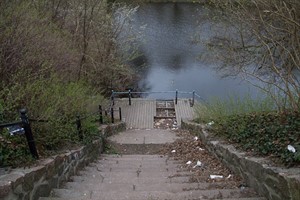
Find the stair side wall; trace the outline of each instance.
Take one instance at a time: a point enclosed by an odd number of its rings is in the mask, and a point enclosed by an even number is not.
[[[38,162],[34,167],[13,169],[10,173],[0,177],[0,200],[37,200],[41,197],[47,197],[53,188],[58,188],[63,183],[67,181],[71,176],[76,174],[81,169],[88,164],[98,158],[103,151],[104,146],[103,143],[105,136],[113,134],[127,129],[125,123],[119,123],[112,125],[106,126],[101,130],[104,137],[102,139],[96,140],[90,144],[69,152],[38,161]]]
[[[182,128],[188,130],[192,133],[198,136],[203,142],[206,146],[209,151],[219,159],[228,167],[235,173],[243,177],[247,185],[253,188],[261,195],[265,197],[270,200],[280,200],[284,199],[289,200],[300,200],[300,168],[287,168],[275,167],[269,164],[270,163],[266,158],[256,157],[248,157],[245,153],[238,150],[232,145],[229,145],[220,139],[212,137],[208,130],[202,125],[187,121],[182,121]]]

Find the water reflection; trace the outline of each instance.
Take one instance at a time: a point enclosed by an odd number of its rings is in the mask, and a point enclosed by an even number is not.
[[[142,4],[139,8],[134,17],[133,24],[134,29],[138,32],[140,27],[146,25],[142,39],[138,41],[140,45],[141,54],[145,57],[143,60],[147,61],[145,69],[139,72],[142,77],[138,87],[148,91],[166,91],[175,90],[190,91],[194,90],[205,99],[211,96],[218,96],[224,98],[233,93],[242,96],[250,94],[254,97],[259,94],[258,90],[250,84],[243,82],[241,78],[230,78],[222,79],[220,74],[215,71],[215,62],[205,62],[196,58],[208,54],[204,44],[200,44],[195,41],[195,36],[201,37],[201,41],[209,38],[212,34],[210,26],[212,25],[207,17],[208,10],[202,8],[200,4],[176,3],[170,3],[160,4],[150,3],[148,4]],[[156,93],[150,96],[159,98]],[[198,25],[201,21],[201,26]]]

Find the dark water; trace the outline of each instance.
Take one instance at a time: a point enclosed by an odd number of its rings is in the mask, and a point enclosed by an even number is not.
[[[207,16],[208,10],[203,8],[198,4],[167,3],[161,4],[152,3],[141,5],[133,17],[132,25],[135,32],[141,32],[140,37],[137,42],[139,45],[139,51],[144,56],[143,60],[147,61],[144,67],[137,66],[141,63],[135,62],[141,76],[141,80],[138,87],[146,91],[172,91],[177,89],[183,91],[195,91],[205,99],[214,96],[225,98],[229,95],[236,95],[241,96],[250,95],[255,98],[259,93],[257,89],[250,84],[244,81],[239,77],[222,78],[222,74],[216,71],[216,61],[212,60],[208,62],[205,58],[209,53],[205,47],[205,43],[198,40],[204,41],[213,36],[213,25]],[[160,98],[156,93],[149,96]]]

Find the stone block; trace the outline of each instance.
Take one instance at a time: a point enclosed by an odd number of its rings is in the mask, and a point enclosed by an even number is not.
[[[29,199],[34,200],[38,200],[40,196],[41,197],[45,197],[49,196],[50,192],[51,192],[51,188],[49,184],[47,183],[49,182],[44,182],[44,183],[36,185],[35,189],[32,191],[31,198]]]
[[[9,181],[0,181],[0,198],[3,198],[9,194],[12,188],[11,182]]]

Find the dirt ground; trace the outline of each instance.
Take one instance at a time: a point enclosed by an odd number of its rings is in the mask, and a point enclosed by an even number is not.
[[[209,153],[205,147],[199,139],[188,132],[179,129],[175,131],[180,138],[173,143],[167,144],[137,144],[118,144],[108,141],[106,145],[106,153],[119,154],[157,154],[166,155],[180,162],[180,170],[189,172],[193,175],[189,178],[191,182],[201,182],[218,183],[217,186],[224,188],[240,188],[245,186],[241,178],[235,175],[219,161],[219,160]],[[222,176],[222,178],[210,178],[211,174],[212,175]]]

